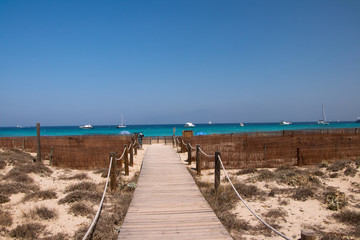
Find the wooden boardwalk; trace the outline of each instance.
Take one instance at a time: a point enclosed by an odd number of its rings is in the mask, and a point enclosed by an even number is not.
[[[232,239],[229,234],[214,213],[200,192],[193,179],[173,148],[169,146],[159,145],[150,145],[145,153],[142,170],[138,181],[138,185],[121,229],[118,239],[224,239]]]

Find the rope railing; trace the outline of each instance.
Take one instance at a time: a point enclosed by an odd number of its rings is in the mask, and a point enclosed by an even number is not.
[[[192,150],[196,150],[196,148],[194,148],[189,142],[189,145]]]
[[[106,193],[107,188],[110,176],[111,167],[112,165],[113,157],[111,157],[110,160],[109,168],[107,177],[103,193],[99,206],[99,207],[93,220],[88,230],[82,239],[82,240],[86,240],[89,235],[93,229],[97,220],[98,220],[103,204]]]
[[[215,155],[210,155],[206,153],[200,148],[199,147],[199,151],[204,155],[208,157],[215,157]]]
[[[221,159],[220,154],[218,157],[222,168],[224,172],[227,179],[235,192],[239,198],[245,206],[253,215],[254,216],[260,221],[267,227],[277,234],[285,239],[290,240],[289,238],[288,238],[284,235],[272,227],[257,215],[246,203],[236,189],[233,184],[228,175]]]
[[[115,158],[116,161],[118,161],[122,159],[123,159],[124,155],[126,151],[126,149],[125,147],[122,154],[119,158]]]

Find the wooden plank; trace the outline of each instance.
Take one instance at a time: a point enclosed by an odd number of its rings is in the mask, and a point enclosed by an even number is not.
[[[167,146],[156,144],[148,147],[144,157],[141,173],[138,181],[138,185],[121,229],[118,239],[232,239],[231,237],[214,213],[200,192],[194,181],[184,165],[180,160],[175,151],[171,146]]]

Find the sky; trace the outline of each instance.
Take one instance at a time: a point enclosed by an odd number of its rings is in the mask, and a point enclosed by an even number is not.
[[[39,121],[43,126],[92,124],[96,125],[119,124],[122,114],[127,124],[203,123],[210,121],[216,123],[300,121],[315,121],[322,118],[321,107],[323,103],[328,120],[354,121],[360,114],[360,0],[266,0],[232,1],[192,0],[76,1],[0,0],[0,126],[33,125]]]

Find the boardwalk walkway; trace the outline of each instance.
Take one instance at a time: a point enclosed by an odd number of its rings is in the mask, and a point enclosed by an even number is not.
[[[119,239],[232,239],[229,234],[220,222],[200,192],[194,181],[174,150],[170,146],[158,145],[150,145],[145,153],[143,165],[135,193],[119,235]]]

